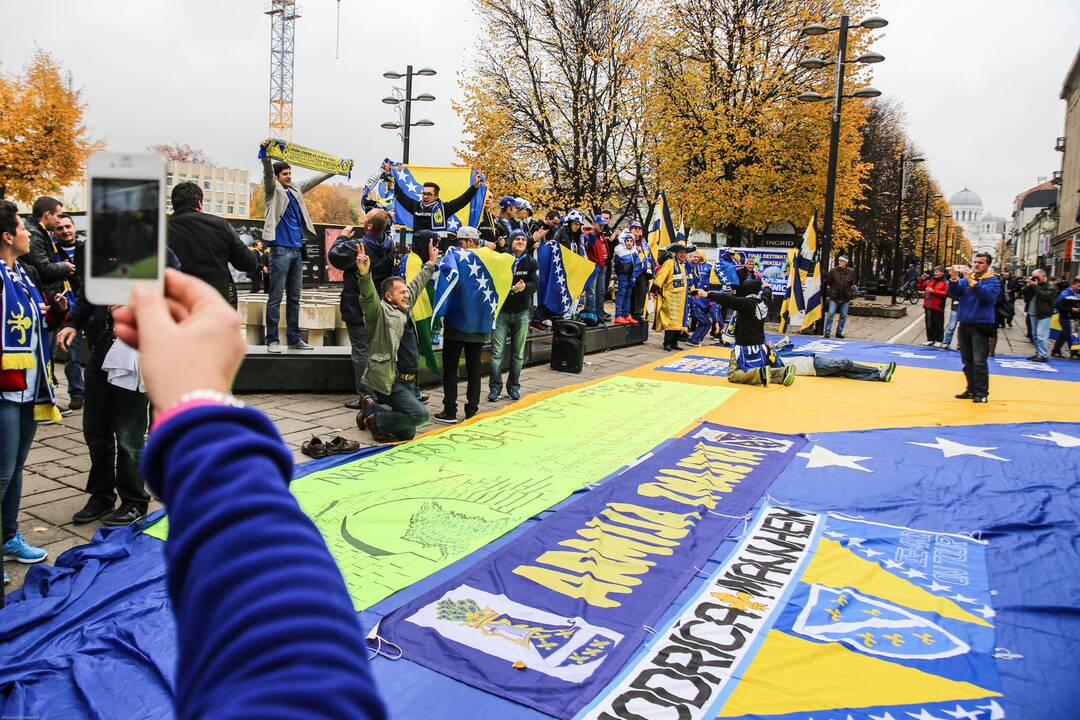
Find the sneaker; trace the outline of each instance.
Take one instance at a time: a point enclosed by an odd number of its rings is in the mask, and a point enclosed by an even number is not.
[[[82,524],[94,521],[112,511],[114,507],[114,501],[96,497],[91,497],[83,508],[73,515],[72,521],[77,524]]]
[[[130,525],[144,517],[147,510],[125,500],[117,509],[102,517],[102,524],[109,526],[119,526]]]
[[[289,343],[288,348],[291,350],[299,350],[304,351],[309,350],[313,350],[314,346],[310,345],[302,340],[295,343]]]
[[[45,560],[48,554],[45,550],[31,545],[25,541],[20,532],[16,532],[15,536],[4,544],[3,551],[3,557],[5,561],[14,561],[25,564],[34,564]]]
[[[272,341],[267,344],[267,351],[271,353],[282,353],[281,343],[277,341]]]
[[[73,396],[70,400],[68,409],[72,411],[77,411],[83,408],[85,404],[85,399],[81,396]]]
[[[841,332],[837,332],[835,337],[838,339],[845,339],[845,337]]]
[[[500,399],[501,391],[492,390],[488,393],[487,398],[487,402],[496,402]]]
[[[988,395],[973,395],[971,399],[975,403],[988,403]]]
[[[774,353],[778,353],[792,345],[792,342],[789,337],[785,336],[778,340],[772,345]]]
[[[642,324],[641,320],[629,316],[625,318],[627,324],[633,325],[637,325]]]
[[[882,382],[890,382],[897,366],[896,362],[892,362],[880,366],[880,378]]]
[[[445,410],[444,410],[439,413],[432,416],[431,419],[436,422],[444,424],[456,424],[458,421],[456,414]]]
[[[512,401],[516,401],[520,399],[520,394],[518,390],[508,390],[507,393],[508,398]]]
[[[344,407],[351,410],[358,410],[362,408],[363,404],[363,396],[358,397],[344,403]]]
[[[969,391],[965,391],[961,393],[954,396],[957,399],[972,399],[975,395]]]
[[[794,384],[796,375],[796,368],[793,366],[788,366],[785,371],[783,383],[784,386],[790,386]]]
[[[627,318],[623,316],[619,316],[614,319],[613,324],[622,325],[629,324]]]
[[[936,345],[936,341],[927,341],[921,344],[924,346],[933,347]]]
[[[417,395],[418,402],[425,404],[430,400],[430,395],[422,392]]]

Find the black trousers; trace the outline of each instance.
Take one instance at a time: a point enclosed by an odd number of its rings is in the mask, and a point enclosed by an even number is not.
[[[443,369],[444,410],[456,416],[457,410],[457,372],[462,353],[464,353],[467,379],[466,402],[464,408],[466,420],[478,412],[481,389],[481,380],[484,368],[481,363],[483,344],[475,342],[465,342],[444,337],[442,360],[443,360]]]
[[[653,277],[642,274],[635,283],[632,296],[631,312],[631,316],[639,320],[643,319],[649,288]]]
[[[85,372],[85,402],[83,418],[83,432],[89,451],[91,462],[86,488],[88,494],[106,501],[115,501],[117,494],[122,501],[131,502],[145,511],[150,499],[139,472],[139,463],[148,425],[148,398],[146,394],[120,388],[108,383],[107,374],[101,368],[103,356],[91,358]]]
[[[989,354],[990,336],[980,331],[977,326],[961,322],[958,327],[958,347],[963,365],[963,369],[967,382],[967,391],[975,395],[989,395],[989,376],[987,360]]]
[[[357,394],[362,396],[367,393],[362,384],[362,379],[368,363],[369,343],[364,322],[357,323],[347,322],[346,327],[351,347],[351,357],[354,369],[354,383]]]
[[[944,335],[944,311],[925,308],[925,321],[927,341],[934,342],[942,342]]]

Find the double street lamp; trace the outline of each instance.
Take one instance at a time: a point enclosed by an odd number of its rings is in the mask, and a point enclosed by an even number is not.
[[[390,130],[401,130],[400,134],[403,142],[402,163],[407,165],[409,158],[411,127],[430,127],[434,125],[433,121],[426,119],[421,119],[412,123],[411,107],[412,101],[425,102],[435,101],[435,97],[429,93],[423,93],[414,97],[412,93],[412,80],[414,76],[423,76],[428,77],[436,75],[436,70],[429,68],[424,68],[414,71],[412,65],[408,65],[405,72],[388,71],[383,73],[383,77],[393,80],[405,78],[405,88],[403,94],[399,88],[395,88],[393,94],[382,99],[383,104],[398,106],[400,122],[387,121],[380,124],[382,128]],[[403,118],[400,114],[402,103],[404,107]]]
[[[915,153],[909,154],[905,145],[901,150],[898,160],[899,187],[897,193],[886,191],[881,193],[882,196],[897,196],[895,223],[894,252],[890,282],[892,293],[891,304],[895,305],[897,301],[897,294],[901,272],[900,267],[902,260],[901,236],[902,230],[903,204],[906,197],[907,181],[910,176],[909,169],[918,163],[925,162],[924,158]]]
[[[873,64],[881,62],[886,58],[879,53],[867,52],[852,60],[847,58],[847,48],[848,32],[851,27],[872,30],[885,27],[889,23],[883,18],[872,15],[851,26],[849,15],[840,15],[838,27],[830,27],[820,24],[813,24],[803,28],[802,35],[810,37],[835,32],[839,33],[837,56],[835,62],[819,58],[807,58],[800,62],[800,66],[809,70],[818,70],[832,64],[836,65],[834,94],[829,96],[810,91],[799,94],[796,98],[802,102],[833,101],[822,241],[820,251],[821,278],[823,283],[827,275],[833,235],[836,178],[841,124],[842,104],[843,98],[868,99],[880,96],[882,92],[871,86],[859,88],[849,95],[844,94],[844,73],[846,64]]]

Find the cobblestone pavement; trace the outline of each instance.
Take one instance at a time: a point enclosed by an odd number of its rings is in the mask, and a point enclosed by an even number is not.
[[[83,493],[90,460],[82,435],[82,411],[66,416],[60,424],[39,425],[24,473],[19,525],[28,542],[47,549],[49,563],[69,548],[86,543],[100,526],[99,522],[77,525],[71,522],[72,515],[82,507],[88,497]],[[342,404],[353,397],[349,394],[252,394],[240,398],[263,411],[273,420],[298,463],[310,459],[300,453],[300,444],[315,434],[328,438],[338,434],[366,445],[374,444],[369,434],[356,429],[355,412],[345,409]],[[662,335],[653,332],[646,344],[586,356],[586,365],[581,375],[561,373],[544,366],[526,368],[522,375],[522,390],[525,395],[614,374],[658,359],[667,353],[661,349]],[[908,305],[906,318],[890,319],[855,316],[848,318],[845,336],[849,339],[916,343],[924,339],[921,308]],[[1002,354],[1028,354],[1033,350],[1020,328],[1013,328],[1000,335],[998,350]],[[7,592],[20,586],[28,566],[10,562],[4,564],[12,580]],[[427,404],[434,414],[441,407],[442,387],[426,388],[431,397]],[[63,373],[58,368],[60,406],[66,407],[68,398]],[[509,402],[487,403],[486,379],[481,394],[481,413]],[[464,382],[459,387],[459,399],[464,396]],[[161,507],[157,501],[151,503],[151,511]],[[431,423],[418,432],[432,430]]]

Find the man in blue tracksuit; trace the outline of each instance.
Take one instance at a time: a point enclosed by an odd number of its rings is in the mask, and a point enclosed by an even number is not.
[[[977,253],[974,258],[972,268],[953,269],[950,273],[949,296],[958,300],[958,348],[960,352],[967,384],[965,391],[956,395],[956,399],[970,399],[978,404],[988,402],[989,378],[987,359],[991,337],[996,333],[996,305],[1001,286],[999,280],[990,269],[991,257],[990,253]]]

